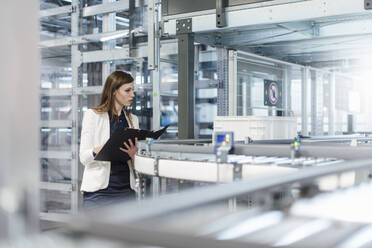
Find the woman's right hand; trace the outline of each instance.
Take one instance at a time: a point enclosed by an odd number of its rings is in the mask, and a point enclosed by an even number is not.
[[[93,152],[96,154],[98,154],[102,148],[104,146],[102,145],[98,147],[95,147],[93,150]]]

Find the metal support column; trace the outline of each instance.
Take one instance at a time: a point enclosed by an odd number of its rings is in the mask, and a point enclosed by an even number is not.
[[[134,33],[135,29],[135,14],[136,16],[135,9],[135,5],[136,1],[134,0],[129,0],[129,56],[131,57],[135,57],[135,47],[136,45]]]
[[[106,14],[103,14],[102,21],[102,32],[106,32],[115,31],[116,29],[116,23],[115,19],[116,13],[110,13]],[[110,61],[105,61],[107,62],[102,62],[102,81],[104,85],[104,83],[109,74],[113,71],[115,67],[114,63]],[[103,42],[103,45],[102,50],[110,50],[114,48],[116,43],[116,40],[111,40]],[[103,4],[107,4],[115,2],[115,0],[103,0],[102,2]]]
[[[283,98],[284,116],[290,116],[292,107],[291,106],[291,71],[289,67],[287,67],[284,69],[283,78],[283,83],[284,81],[283,88],[283,93],[284,97]]]
[[[79,193],[80,192],[78,183],[79,175],[79,160],[78,131],[78,124],[79,120],[78,111],[78,95],[73,90],[73,95],[71,96],[72,116],[71,144],[72,148],[71,176],[71,182],[73,187],[71,194],[71,210],[72,214],[77,214],[79,206],[81,204],[82,200]],[[78,87],[79,77],[79,73],[81,62],[80,58],[79,45],[71,45],[71,57],[72,79],[72,87],[76,89]],[[79,25],[80,11],[79,0],[73,0],[72,4],[74,11],[71,15],[71,36],[75,37],[79,35]]]
[[[200,45],[196,45],[195,47],[194,45],[194,82],[198,82],[199,76],[198,74],[199,70],[199,63],[200,51],[201,47]],[[197,121],[195,121],[195,131],[194,129],[195,137],[193,138],[199,138],[200,130],[200,124],[197,123]],[[195,85],[195,94],[197,94],[198,85]]]
[[[238,77],[239,84],[238,88],[239,86],[241,90],[242,101],[241,99],[241,110],[237,109],[237,115],[240,116],[246,116],[247,114],[247,105],[248,100],[247,89],[247,81],[243,79],[243,76]],[[244,78],[246,78],[245,76]]]
[[[157,35],[156,36],[157,17],[157,11],[155,11],[156,7],[155,2],[157,1],[155,0],[149,0],[148,3],[147,11],[148,23],[147,22],[148,30],[148,70],[152,70],[156,69],[157,64],[156,55],[156,44],[155,46]]]
[[[247,98],[246,99],[246,116],[250,116],[253,115],[252,102],[252,77],[250,76],[246,76],[246,84],[245,82],[246,88],[246,94]]]
[[[227,0],[216,0],[216,27],[221,28],[226,27],[227,24],[226,19],[225,9],[227,6]]]
[[[329,86],[329,90],[328,117],[328,135],[335,135],[335,92],[336,76],[334,72],[330,74]]]
[[[323,131],[323,73],[319,71],[311,71],[311,135],[314,136],[322,136],[324,132]]]
[[[308,106],[307,108],[308,102],[308,96],[307,98],[308,90],[308,85],[309,73],[309,68],[307,67],[302,69],[302,78],[301,97],[302,95],[301,102],[301,117],[302,123],[301,134],[303,135],[307,135],[309,134],[308,129]]]
[[[181,139],[194,138],[194,108],[195,104],[194,89],[194,33],[181,33],[177,35],[178,39],[178,73],[179,71],[178,80],[178,137]]]
[[[228,82],[229,88],[228,93],[229,105],[229,111],[228,111],[230,116],[236,116],[237,114],[237,52],[233,50],[228,50],[228,73],[229,71],[228,78]]]
[[[99,62],[93,62],[91,63],[86,63],[82,66],[86,67],[87,77],[88,81],[87,83],[88,87],[93,86],[99,86],[103,85],[108,75],[106,71],[103,76],[103,63]],[[99,29],[97,21],[97,16],[89,16],[85,18],[87,22],[87,33],[98,33]],[[89,108],[98,105],[100,101],[100,95],[87,95],[87,107]],[[93,51],[97,49],[97,45],[101,48],[105,45],[102,44],[95,44],[88,43],[87,45],[88,51]],[[89,5],[93,5],[94,1],[92,0],[88,0],[87,3]],[[102,19],[106,21],[105,17]]]
[[[160,73],[159,69],[160,61],[160,50],[159,27],[159,19],[158,0],[149,0],[148,5],[148,70],[151,70],[151,81],[153,86],[152,99],[152,129],[157,131],[160,127]]]
[[[161,114],[160,107],[160,99],[161,101],[160,92],[160,73],[159,68],[155,69],[156,70],[151,71],[151,78],[153,87],[152,98],[152,129],[157,131],[160,127],[160,118]],[[156,43],[159,44],[159,42]]]
[[[228,53],[227,49],[219,47],[216,48],[217,56],[217,73],[219,85],[218,88],[217,114],[219,116],[228,116],[229,114],[229,101],[228,68]]]

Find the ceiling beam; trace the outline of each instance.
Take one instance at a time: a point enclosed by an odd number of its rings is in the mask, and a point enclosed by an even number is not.
[[[193,26],[192,31],[196,33],[201,32],[209,32],[227,30],[245,26],[273,24],[297,21],[316,20],[324,18],[336,18],[339,16],[366,15],[372,12],[364,9],[364,0],[312,0],[310,1],[303,1],[278,5],[268,6],[257,8],[249,8],[249,4],[240,6],[239,9],[230,8],[226,8],[227,27],[222,29],[218,29],[215,24],[216,17],[216,13],[206,13],[201,11],[199,15],[193,16],[191,17]],[[177,16],[172,19],[168,19],[164,24],[163,30],[165,35],[176,35],[176,28]]]
[[[288,23],[278,24],[273,27],[267,28],[263,27],[262,29],[258,30],[247,30],[245,31],[237,30],[221,35],[221,43],[227,46],[231,46],[246,45],[246,44],[250,45],[266,43],[272,43],[286,41],[284,42],[290,41],[301,40],[305,38],[309,39],[315,37],[317,33],[315,30],[315,27],[312,22],[299,22],[297,23]]]
[[[369,59],[372,55],[372,49],[368,50],[357,48],[353,48],[355,49],[351,49],[345,50],[346,49],[335,50],[331,50],[319,52],[305,53],[265,53],[263,54],[266,56],[283,59],[284,60],[302,64],[305,65],[309,65],[310,63],[314,63],[328,61],[346,60],[353,59]]]

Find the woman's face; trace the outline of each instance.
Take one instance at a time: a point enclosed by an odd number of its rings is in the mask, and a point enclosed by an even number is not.
[[[118,89],[114,92],[115,101],[124,107],[125,106],[131,106],[133,101],[134,96],[134,83],[132,82],[133,83],[128,83],[123,85]]]

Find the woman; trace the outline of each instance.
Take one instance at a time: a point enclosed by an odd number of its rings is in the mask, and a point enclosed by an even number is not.
[[[126,149],[120,148],[122,151],[127,153],[131,159],[126,162],[109,162],[95,161],[94,158],[115,130],[120,127],[124,127],[139,128],[138,118],[132,114],[130,108],[132,104],[134,96],[134,81],[131,75],[122,71],[115,71],[108,76],[104,86],[99,105],[87,110],[84,116],[82,126],[80,150],[80,161],[84,166],[84,170],[81,189],[84,196],[84,207],[89,209],[114,203],[118,201],[130,199],[135,199],[133,169],[135,152],[139,151],[134,143],[129,139],[128,143],[123,142]]]

